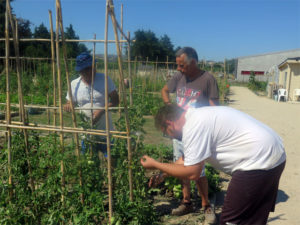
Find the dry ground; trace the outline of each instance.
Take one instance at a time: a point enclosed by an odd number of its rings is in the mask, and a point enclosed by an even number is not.
[[[266,124],[278,133],[283,139],[287,155],[287,161],[285,169],[281,178],[277,200],[276,208],[274,213],[270,213],[268,224],[273,225],[295,225],[300,224],[299,208],[300,204],[300,103],[281,102],[277,102],[271,99],[264,97],[260,97],[251,92],[246,87],[231,87],[230,106],[247,113]]]

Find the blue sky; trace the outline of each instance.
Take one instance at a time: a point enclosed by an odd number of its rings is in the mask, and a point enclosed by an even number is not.
[[[123,27],[125,34],[129,31],[133,37],[136,30],[151,30],[159,38],[165,34],[169,36],[174,46],[190,46],[196,49],[200,59],[222,61],[226,58],[228,59],[237,57],[282,51],[300,48],[300,0],[114,0],[115,13],[120,23],[121,4],[123,4]],[[93,39],[95,33],[98,39],[104,39],[105,19],[105,0],[61,0],[62,6],[63,22],[65,27],[72,24],[80,39]],[[48,10],[52,11],[54,23],[55,25],[55,0],[15,0],[12,4],[15,15],[29,20],[33,23],[32,28],[39,25],[43,22],[45,26],[49,27],[49,19]],[[96,53],[103,53],[103,44],[96,44]],[[109,32],[109,39],[114,39],[113,30],[110,21]],[[110,44],[109,53],[115,53],[114,44]]]

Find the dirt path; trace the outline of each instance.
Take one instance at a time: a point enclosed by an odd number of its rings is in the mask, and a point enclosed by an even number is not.
[[[247,88],[241,87],[231,87],[231,95],[229,96],[230,102],[230,106],[246,113],[265,123],[277,132],[283,139],[287,155],[287,163],[285,169],[281,178],[275,212],[270,214],[268,224],[273,225],[295,225],[300,224],[300,211],[298,207],[300,206],[300,104],[298,103],[275,102],[274,100],[264,97],[260,97],[251,92]]]

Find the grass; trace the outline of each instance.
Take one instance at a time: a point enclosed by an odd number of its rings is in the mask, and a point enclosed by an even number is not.
[[[162,132],[158,131],[155,127],[154,124],[154,120],[153,116],[144,116],[144,117],[146,121],[144,127],[145,132],[146,132],[145,136],[144,143],[149,144],[161,144],[170,145],[172,144],[172,140],[168,138],[164,137],[163,138]]]

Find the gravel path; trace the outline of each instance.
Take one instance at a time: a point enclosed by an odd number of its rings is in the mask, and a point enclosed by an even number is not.
[[[252,116],[266,124],[278,133],[283,139],[287,155],[287,161],[285,169],[281,178],[277,200],[276,208],[274,213],[270,213],[268,224],[273,225],[295,225],[300,224],[300,145],[300,103],[278,102],[268,98],[258,96],[253,93],[244,87],[231,87],[231,94],[228,96],[230,100],[230,106],[246,113]]]

